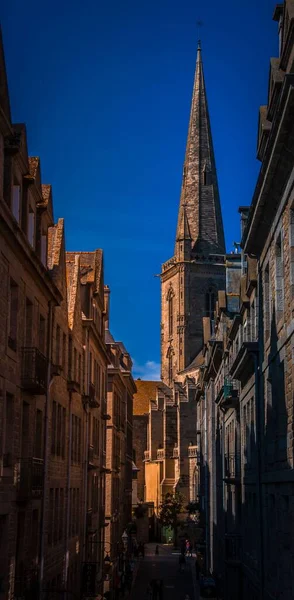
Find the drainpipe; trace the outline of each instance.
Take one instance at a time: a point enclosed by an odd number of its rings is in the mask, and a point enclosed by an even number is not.
[[[87,521],[87,508],[88,480],[88,456],[89,434],[89,416],[88,409],[87,405],[84,405],[85,417],[85,442],[84,465],[84,519],[83,542],[83,562],[87,561],[86,560],[86,543]],[[85,368],[84,366],[86,384],[85,387],[85,393],[88,394],[89,392],[89,367],[88,369],[89,361],[89,332],[86,327],[86,334],[85,357]]]
[[[47,494],[48,464],[49,466],[49,450],[48,446],[49,436],[49,413],[50,391],[53,380],[53,377],[51,380],[51,359],[53,332],[54,306],[52,301],[49,301],[49,307],[47,331],[47,345],[46,352],[48,364],[47,365],[47,382],[45,400],[44,432],[43,449],[43,494],[41,506],[40,529],[39,554],[39,563],[40,567],[39,572],[39,594],[41,594],[43,584],[44,568],[44,558],[45,536],[45,517]]]
[[[207,440],[207,387],[205,383],[204,394],[204,408],[205,412],[204,427],[204,448],[205,482],[205,537],[206,545],[205,558],[206,570],[208,571],[208,539],[208,504],[209,506],[208,497],[208,463]]]
[[[70,490],[71,468],[71,458],[72,436],[72,393],[70,390],[69,395],[69,428],[68,451],[67,476],[67,499],[66,522],[65,549],[65,584],[67,588],[68,575],[69,559],[69,528],[70,506],[71,499],[70,496]]]

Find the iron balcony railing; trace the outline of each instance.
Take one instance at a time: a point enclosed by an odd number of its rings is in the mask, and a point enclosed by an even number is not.
[[[47,381],[47,358],[35,347],[23,347],[21,354],[21,386],[22,388],[35,394],[41,395],[46,393]]]
[[[225,479],[229,480],[231,481],[240,479],[240,473],[241,469],[240,460],[240,454],[238,453],[229,453],[225,455],[224,468],[224,473]]]
[[[31,498],[41,498],[43,491],[43,478],[44,472],[43,463],[43,459],[35,458],[22,458],[18,460],[17,479],[16,483],[17,495],[17,499],[20,501],[25,501]]]

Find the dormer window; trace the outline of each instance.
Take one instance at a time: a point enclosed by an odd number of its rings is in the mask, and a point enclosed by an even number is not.
[[[212,181],[211,180],[211,172],[208,166],[205,163],[202,173],[202,185],[205,186],[211,185]]]
[[[35,214],[32,208],[30,207],[29,206],[28,221],[28,231],[27,236],[28,234],[28,240],[31,246],[34,248],[35,242]]]
[[[20,200],[21,190],[20,185],[16,184],[14,184],[12,188],[12,212],[14,217],[19,224],[20,221]]]

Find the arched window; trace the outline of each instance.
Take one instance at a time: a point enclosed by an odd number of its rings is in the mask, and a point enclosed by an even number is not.
[[[174,293],[172,287],[170,287],[167,297],[168,305],[168,328],[169,336],[171,336],[173,332],[174,318]]]
[[[174,353],[172,348],[170,346],[167,353],[168,363],[168,376],[170,386],[173,380],[173,355]]]
[[[214,315],[216,300],[216,293],[215,289],[211,288],[209,288],[206,293],[205,296],[205,316],[210,318],[212,320],[214,319]]]
[[[172,359],[172,355],[170,355],[169,358],[169,366],[168,364],[169,370],[169,382],[171,385],[173,378],[173,368]]]
[[[169,305],[168,309],[169,311],[169,335],[172,335],[173,329],[173,297],[171,294],[168,301]]]

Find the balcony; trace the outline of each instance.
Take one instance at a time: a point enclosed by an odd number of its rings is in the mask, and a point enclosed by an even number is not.
[[[192,446],[192,445],[188,447],[188,457],[191,458],[196,458],[197,460],[197,464],[199,463],[200,459],[199,455],[198,446]]]
[[[26,390],[34,394],[41,395],[46,393],[47,385],[47,358],[35,347],[22,347],[21,364],[21,387]]]
[[[98,408],[100,405],[98,399],[96,395],[96,391],[95,386],[93,383],[89,383],[89,406],[92,408]]]
[[[164,460],[165,458],[165,450],[161,448],[157,450],[157,460],[160,461]]]
[[[148,451],[144,451],[144,461],[149,461],[150,459],[150,451],[146,450]]]
[[[229,378],[225,378],[223,389],[223,396],[220,403],[220,407],[225,411],[231,409],[231,408],[235,409],[238,405],[239,400],[238,395],[237,383],[233,380]]]
[[[38,458],[30,458],[26,459],[19,459],[18,464],[18,468],[16,476],[17,501],[23,502],[33,498],[41,498],[43,491],[43,476],[44,472],[43,465],[43,460]]]
[[[177,447],[176,446],[173,450],[173,457],[174,459],[178,459],[179,457],[179,448]]]
[[[225,455],[224,468],[224,481],[228,484],[236,484],[240,483],[241,466],[240,463],[240,453],[230,453]]]
[[[231,365],[230,370],[231,377],[241,382],[246,381],[254,374],[254,354],[257,355],[258,351],[258,342],[243,342],[240,348],[236,354]]]
[[[80,391],[80,384],[77,380],[77,378],[75,374],[69,374],[68,380],[67,383],[67,388],[69,392],[74,393],[79,393]]]
[[[225,559],[227,563],[233,566],[237,566],[241,564],[241,536],[238,534],[225,534]]]

